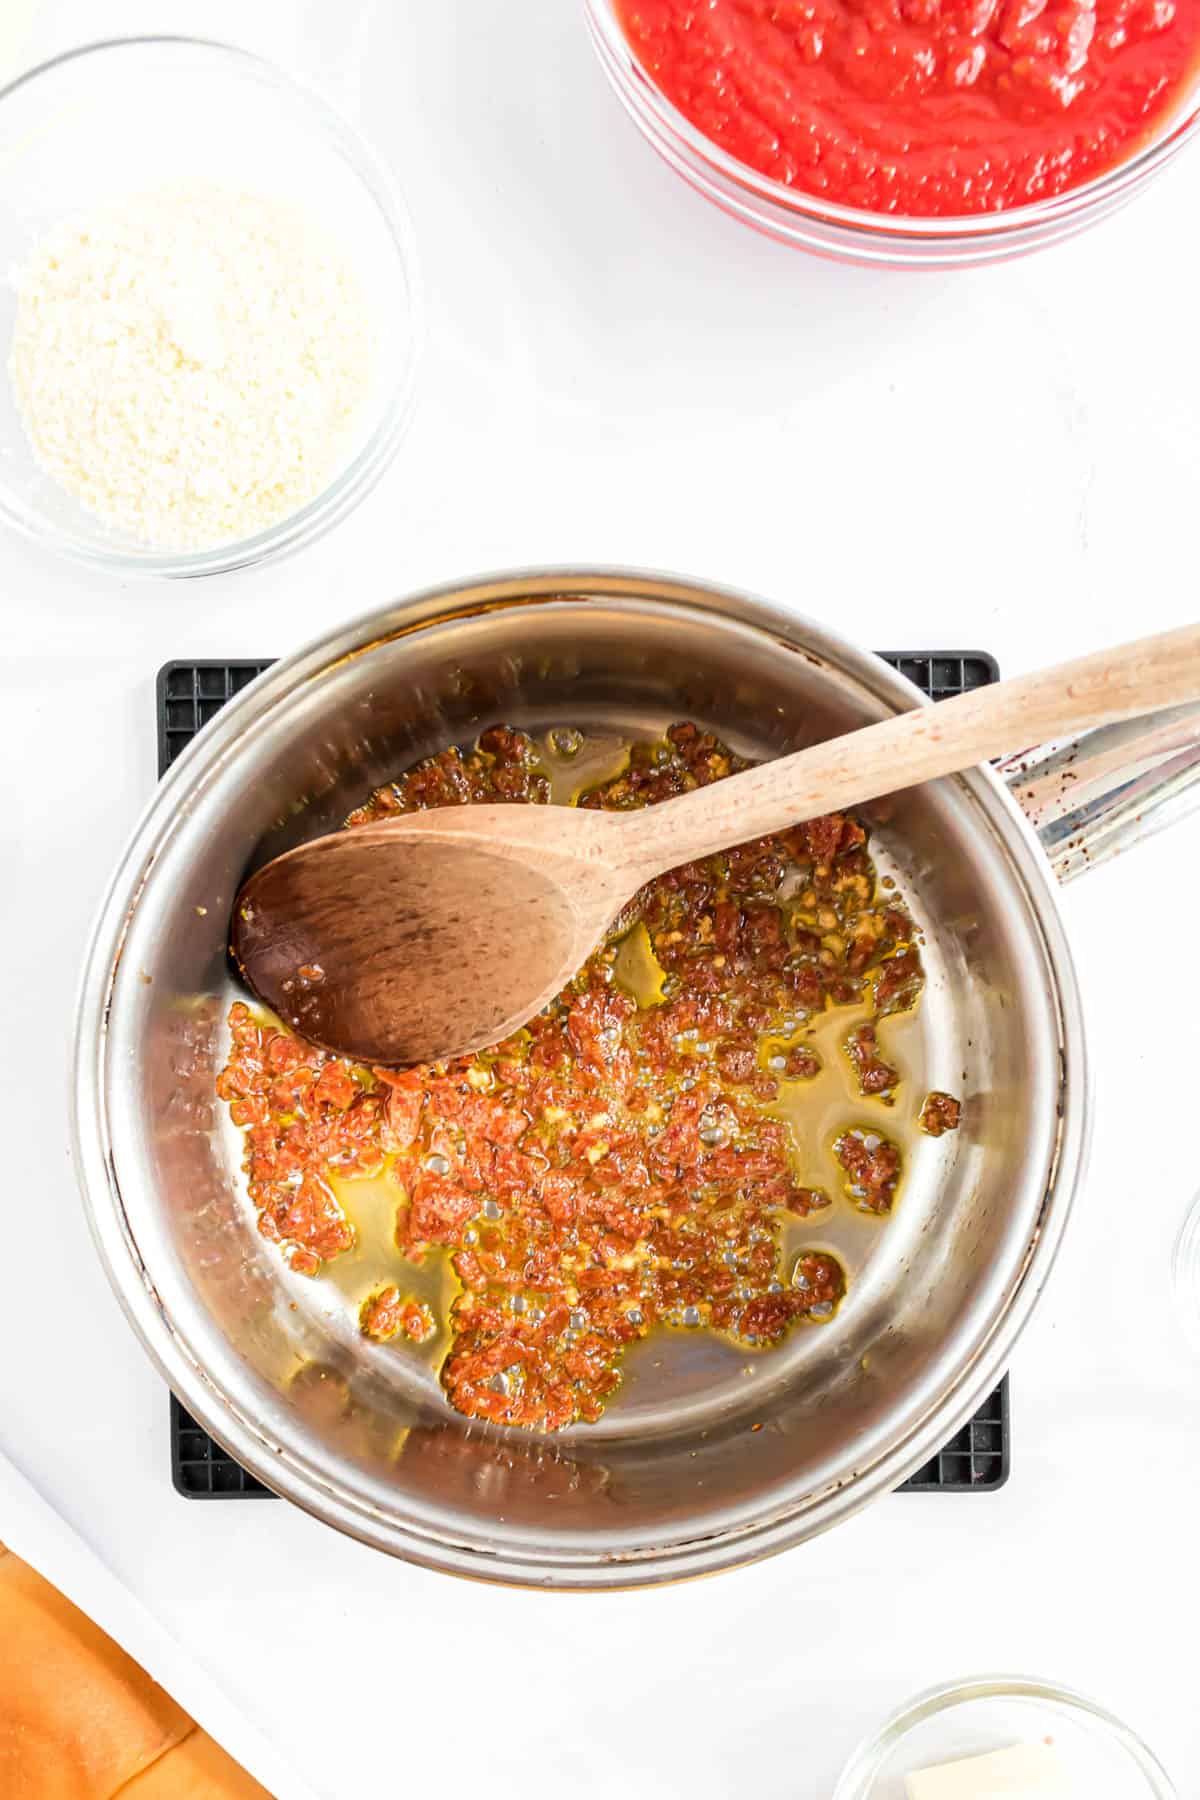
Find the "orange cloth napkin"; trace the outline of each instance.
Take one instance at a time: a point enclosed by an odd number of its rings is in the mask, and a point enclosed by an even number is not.
[[[273,1800],[267,1791],[226,1754],[118,1645],[22,1560],[0,1546],[0,1794],[11,1800],[194,1800]]]

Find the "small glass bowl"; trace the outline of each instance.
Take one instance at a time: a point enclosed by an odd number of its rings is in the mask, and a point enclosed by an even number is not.
[[[854,1753],[839,1780],[831,1800],[905,1800],[905,1776],[926,1768],[1022,1743],[1051,1742],[1080,1796],[1105,1796],[1105,1800],[1176,1800],[1176,1791],[1161,1764],[1145,1744],[1107,1710],[1072,1690],[1032,1678],[1002,1675],[978,1677],[925,1691],[888,1718],[878,1732]]]
[[[395,456],[410,419],[421,336],[415,253],[405,209],[389,177],[363,142],[325,102],[259,57],[219,43],[180,37],[141,37],[86,45],[35,68],[0,91],[0,276],[21,265],[42,233],[63,219],[176,180],[217,183],[285,203],[311,219],[336,245],[358,277],[370,314],[374,353],[370,387],[337,469],[324,490],[289,515],[252,536],[199,551],[162,551],[104,525],[36,464],[4,369],[0,366],[0,516],[24,534],[61,553],[121,575],[197,576],[251,565],[309,543],[347,515],[375,485]],[[12,283],[0,287],[0,365],[6,361],[17,307]]]
[[[1184,103],[1143,148],[1111,170],[1052,199],[995,213],[953,218],[928,218],[876,213],[837,205],[766,177],[723,151],[688,121],[655,84],[633,52],[612,0],[583,0],[592,40],[612,85],[642,133],[672,168],[723,211],[780,241],[838,260],[866,266],[898,268],[941,268],[969,266],[1009,259],[1066,239],[1113,212],[1146,184],[1200,130],[1200,85],[1193,88]]]

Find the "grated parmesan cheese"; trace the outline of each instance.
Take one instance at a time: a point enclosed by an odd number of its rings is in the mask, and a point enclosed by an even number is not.
[[[104,522],[160,550],[200,550],[251,535],[293,512],[325,487],[337,468],[368,387],[372,359],[363,291],[337,251],[304,217],[284,204],[213,185],[191,184],[154,191],[50,230],[15,277],[19,297],[8,368],[20,415],[39,464]]]

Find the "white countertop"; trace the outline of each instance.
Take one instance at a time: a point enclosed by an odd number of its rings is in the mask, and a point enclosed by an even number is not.
[[[577,0],[394,0],[380,5],[176,0],[169,21],[266,49],[324,79],[400,171],[418,230],[431,326],[417,420],[401,458],[360,513],[295,560],[199,585],[120,584],[0,540],[0,921],[8,947],[0,1075],[8,1153],[0,1202],[11,1253],[0,1304],[0,1447],[326,1796],[344,1800],[385,1768],[397,1793],[429,1793],[466,1767],[485,1772],[491,1794],[823,1800],[857,1739],[885,1712],[930,1681],[999,1667],[1042,1674],[1094,1693],[1148,1737],[1187,1796],[1200,1792],[1200,1724],[1191,1641],[1200,1478],[1200,1374],[1173,1316],[1170,1248],[1199,1179],[1169,1138],[1194,1112],[1195,1028],[1178,961],[1191,924],[1199,822],[1166,835],[1069,889],[1065,906],[1091,1018],[1097,1112],[1093,1166],[1046,1299],[1013,1360],[1013,1475],[998,1496],[892,1496],[820,1540],[758,1567],[678,1589],[567,1599],[451,1582],[361,1549],[282,1503],[189,1505],[169,1485],[167,1395],[111,1298],[87,1237],[67,1147],[66,1068],[76,969],[100,887],[155,779],[153,675],[169,657],[274,656],[340,619],[423,583],[492,567],[555,561],[637,562],[731,581],[826,619],[871,646],[989,648],[1007,672],[1195,616],[1200,151],[1096,233],[1034,261],[963,275],[892,276],[829,266],[759,239],[695,199],[636,136],[593,61]],[[8,61],[163,19],[161,5],[26,2],[33,19],[24,55],[0,37]],[[512,1693],[519,1723],[491,1730],[493,1707]]]

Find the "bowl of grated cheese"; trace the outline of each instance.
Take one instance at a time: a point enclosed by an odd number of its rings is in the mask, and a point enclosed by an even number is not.
[[[63,553],[119,573],[188,576],[227,571],[302,547],[342,519],[376,484],[395,456],[410,419],[421,334],[415,254],[405,208],[388,174],[353,130],[321,99],[255,55],[213,42],[159,36],[87,45],[32,70],[0,92],[0,348],[0,515],[21,532]]]

